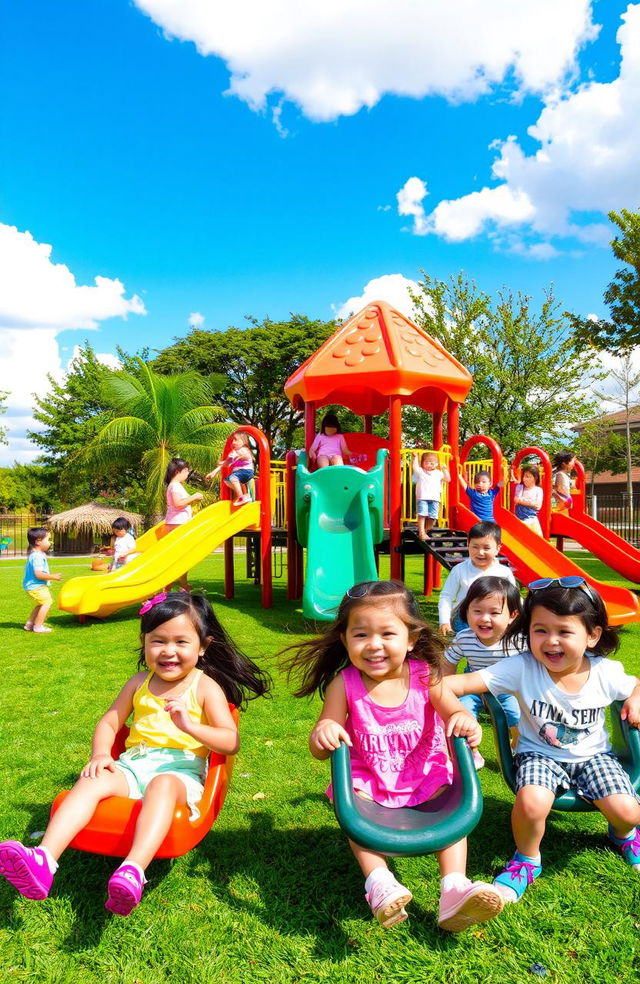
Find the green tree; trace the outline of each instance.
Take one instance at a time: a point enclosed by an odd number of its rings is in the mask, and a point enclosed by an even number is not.
[[[303,415],[292,408],[284,394],[284,385],[287,379],[335,330],[336,323],[309,319],[301,315],[292,315],[288,321],[274,322],[267,318],[261,323],[251,317],[247,328],[230,327],[225,331],[215,332],[197,328],[191,330],[187,336],[161,352],[152,365],[159,373],[178,372],[193,369],[205,377],[214,372],[225,376],[225,387],[218,395],[218,401],[231,421],[257,426],[265,433],[277,455],[295,446],[300,437],[296,432],[302,423]]]
[[[611,241],[611,247],[615,258],[626,265],[618,269],[604,293],[604,300],[610,311],[610,318],[593,321],[570,315],[574,324],[585,341],[599,348],[609,350],[619,354],[640,343],[640,213],[623,209],[620,213],[610,212],[609,217],[622,233]]]
[[[6,400],[9,394],[7,391],[0,390],[0,417],[6,412]],[[7,430],[5,426],[0,426],[0,444],[7,444]]]
[[[473,386],[461,413],[461,442],[473,435],[483,433],[496,439],[508,456],[526,445],[535,443],[550,444],[559,442],[568,428],[577,421],[592,417],[597,404],[585,381],[594,377],[593,357],[582,349],[575,331],[561,313],[550,289],[546,294],[540,310],[534,310],[529,297],[500,292],[495,302],[461,274],[448,282],[437,281],[425,275],[413,299],[417,309],[417,322],[426,332],[439,340],[474,376]]]
[[[136,372],[121,371],[108,373],[101,386],[101,400],[114,412],[86,447],[76,455],[86,466],[115,471],[127,469],[133,463],[145,476],[146,502],[149,515],[164,511],[164,477],[169,460],[175,456],[183,457],[196,469],[207,472],[217,460],[226,437],[233,428],[222,422],[225,413],[211,401],[225,380],[211,375],[206,381],[194,371],[167,376],[154,372],[147,363],[139,359],[133,361]]]

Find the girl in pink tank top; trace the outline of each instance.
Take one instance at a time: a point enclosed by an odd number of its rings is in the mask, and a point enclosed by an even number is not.
[[[324,699],[323,709],[309,739],[310,751],[316,759],[326,759],[343,741],[349,746],[353,785],[356,793],[390,809],[416,806],[437,796],[452,782],[452,768],[447,749],[446,735],[464,735],[472,747],[479,745],[481,733],[476,721],[458,700],[451,700],[441,686],[440,661],[444,645],[421,616],[415,598],[401,582],[379,581],[359,583],[342,598],[336,621],[323,636],[302,644],[284,661],[288,671],[302,678],[295,696],[308,696],[318,692]],[[455,932],[495,917],[503,907],[503,898],[493,885],[466,879],[466,838],[440,851],[441,893],[438,923],[443,929]],[[365,898],[384,929],[408,918],[405,907],[412,897],[411,892],[396,880],[383,855],[349,842],[365,878]]]

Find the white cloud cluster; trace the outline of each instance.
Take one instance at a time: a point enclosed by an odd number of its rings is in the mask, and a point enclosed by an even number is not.
[[[356,313],[371,302],[382,300],[388,302],[406,316],[410,318],[414,317],[414,306],[408,291],[418,292],[418,283],[398,274],[387,274],[371,280],[366,284],[361,294],[350,298],[341,304],[333,306],[335,319],[345,320],[352,314]]]
[[[604,213],[624,207],[636,207],[640,200],[640,129],[636,123],[640,115],[640,4],[629,4],[617,34],[622,59],[618,78],[608,83],[589,81],[568,94],[549,96],[537,121],[527,132],[540,144],[537,152],[527,155],[513,135],[496,144],[499,154],[493,165],[493,176],[501,183],[455,199],[442,201],[427,215],[424,211],[413,221],[415,234],[433,233],[451,241],[462,241],[486,231],[504,247],[539,259],[555,255],[556,251],[549,241],[556,237],[571,237],[583,243],[609,243],[612,230],[603,220],[594,219],[592,212]]]
[[[373,106],[387,93],[418,98],[435,93],[455,101],[474,99],[508,79],[521,92],[545,93],[559,87],[575,70],[576,53],[598,30],[591,21],[591,0],[483,0],[448,0],[375,0],[326,0],[302,4],[299,0],[236,0],[234,4],[197,0],[133,0],[170,37],[194,43],[201,54],[223,58],[231,73],[229,93],[243,99],[252,109],[263,110],[271,96],[275,105],[275,123],[281,128],[281,100],[296,103],[309,118],[323,122]]]
[[[58,333],[70,329],[90,330],[97,328],[100,322],[111,317],[126,317],[130,314],[146,314],[144,305],[139,297],[126,298],[124,285],[118,280],[97,276],[93,286],[79,286],[68,267],[51,261],[52,246],[39,243],[28,233],[0,223],[0,362],[3,368],[3,379],[0,388],[9,391],[7,403],[8,447],[0,447],[0,464],[11,464],[14,460],[31,461],[37,453],[25,438],[26,430],[37,428],[32,416],[33,392],[42,395],[48,389],[47,374],[60,378],[64,371],[57,339]],[[113,364],[114,357],[107,354],[100,357],[107,364]]]
[[[205,317],[199,312],[193,312],[189,314],[188,322],[189,328],[193,329],[202,327],[205,321]]]

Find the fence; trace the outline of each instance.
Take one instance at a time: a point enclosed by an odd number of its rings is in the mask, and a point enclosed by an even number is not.
[[[0,514],[0,556],[25,556],[27,549],[27,530],[32,527],[45,526],[49,517],[30,513],[20,514]]]
[[[613,493],[611,494],[586,495],[586,510],[595,519],[612,530],[626,540],[635,545],[640,541],[640,494],[634,494],[630,500],[627,493]]]

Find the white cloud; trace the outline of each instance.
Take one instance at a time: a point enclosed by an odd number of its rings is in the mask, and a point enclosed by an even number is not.
[[[570,237],[585,243],[608,244],[612,231],[603,218],[594,220],[593,214],[636,205],[640,200],[640,128],[636,125],[640,114],[640,4],[629,4],[617,34],[622,56],[619,77],[608,83],[589,81],[568,94],[549,96],[537,121],[527,132],[539,145],[537,152],[528,155],[514,136],[496,143],[499,154],[493,165],[493,177],[502,183],[449,201],[441,201],[420,223],[417,233],[430,232],[452,241],[466,240],[485,232],[499,241],[505,231],[521,230],[520,252],[543,259],[552,255],[546,245],[550,239]],[[513,239],[507,241],[507,248],[514,248]]]
[[[57,339],[58,333],[70,329],[93,330],[106,318],[146,314],[143,302],[136,296],[126,298],[124,285],[118,280],[95,276],[94,286],[79,286],[68,267],[51,261],[52,246],[36,242],[31,234],[0,223],[0,359],[3,369],[2,389],[9,390],[6,421],[8,429],[9,447],[0,446],[0,464],[32,460],[36,453],[26,439],[26,430],[38,427],[32,417],[33,393],[43,395],[48,390],[47,373],[61,379],[64,371]],[[106,353],[98,357],[107,364],[113,364],[116,358]]]
[[[333,306],[334,316],[339,320],[347,319],[351,314],[356,313],[368,304],[380,300],[388,302],[406,316],[412,318],[414,314],[414,307],[409,293],[409,289],[415,293],[418,289],[418,283],[399,274],[387,274],[371,280],[365,285],[361,295],[352,297],[341,304]]]
[[[413,227],[413,232],[418,235],[422,235],[427,232],[423,202],[428,193],[427,187],[424,181],[418,177],[414,176],[408,179],[396,195],[398,206],[398,215],[413,216],[414,220]]]
[[[265,110],[270,96],[279,108],[283,99],[298,105],[309,119],[326,121],[373,106],[387,93],[418,98],[435,93],[455,101],[474,99],[505,81],[522,93],[555,91],[575,70],[576,52],[598,33],[591,20],[591,0],[483,0],[451,0],[446,5],[440,0],[330,0],[305,4],[297,0],[237,0],[235,4],[197,0],[134,0],[137,6],[158,24],[168,37],[193,42],[202,56],[214,55],[226,61],[231,75],[228,92],[244,100],[254,110]],[[274,122],[281,128],[281,113],[275,113]]]
[[[199,312],[193,312],[189,315],[188,322],[190,328],[197,328],[201,327],[204,323],[205,319],[203,315]]]

